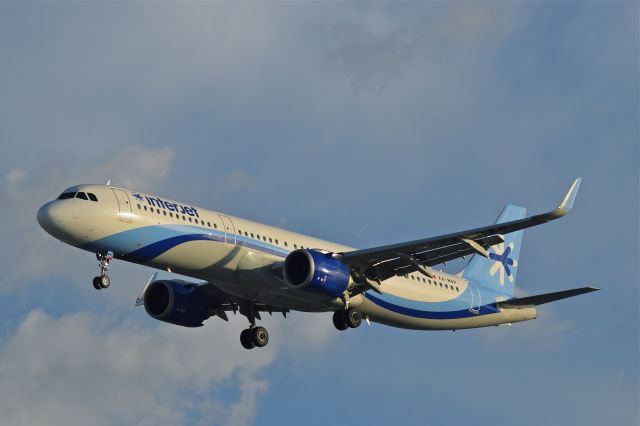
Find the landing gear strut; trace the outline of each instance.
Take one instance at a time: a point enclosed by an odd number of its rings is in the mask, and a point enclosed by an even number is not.
[[[96,259],[99,261],[100,275],[93,278],[93,285],[96,290],[105,289],[110,286],[110,279],[107,273],[109,269],[108,265],[113,258],[113,254],[110,250],[105,252],[96,252]]]
[[[345,310],[341,310],[334,312],[333,317],[333,323],[337,330],[343,331],[349,328],[357,328],[361,325],[362,319],[362,314],[358,311],[352,308]]]

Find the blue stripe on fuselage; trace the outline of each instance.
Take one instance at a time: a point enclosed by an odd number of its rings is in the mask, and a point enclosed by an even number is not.
[[[362,293],[368,300],[381,307],[400,314],[417,318],[432,319],[452,319],[472,317],[487,314],[497,313],[499,312],[495,303],[481,306],[478,313],[473,313],[468,309],[464,309],[452,311],[429,311],[412,308],[407,306],[403,306],[387,301],[381,299],[373,295],[369,292]],[[444,304],[448,302],[437,302],[429,304],[433,306],[437,304]],[[416,302],[407,300],[409,302],[414,303]]]
[[[120,254],[126,260],[141,263],[145,263],[179,245],[191,241],[202,241],[225,242],[225,232],[191,225],[154,225],[134,229],[117,233],[85,245],[81,248],[91,251],[104,250],[110,250]],[[281,257],[285,257],[290,251],[271,244],[235,234],[229,234],[228,239],[234,238],[238,245]]]

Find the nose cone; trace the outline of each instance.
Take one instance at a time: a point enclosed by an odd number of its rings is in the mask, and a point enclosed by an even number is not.
[[[38,222],[43,229],[47,232],[53,236],[57,236],[57,230],[59,230],[63,219],[55,200],[44,205],[38,210],[37,214],[37,218]]]

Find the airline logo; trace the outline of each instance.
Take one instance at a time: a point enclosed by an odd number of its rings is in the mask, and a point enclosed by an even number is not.
[[[166,201],[163,200],[158,197],[154,197],[144,196],[139,193],[133,193],[132,196],[137,200],[142,203],[146,203],[150,206],[155,207],[174,212],[181,214],[197,217],[199,217],[198,210],[194,207],[186,206],[179,204]]]
[[[500,285],[504,285],[505,277],[505,272],[508,277],[509,281],[513,283],[513,278],[510,267],[517,267],[518,265],[517,260],[509,257],[514,247],[513,241],[505,247],[504,243],[501,243],[491,248],[496,252],[490,252],[489,257],[495,261],[489,272],[492,277],[499,271],[500,273],[499,277]]]

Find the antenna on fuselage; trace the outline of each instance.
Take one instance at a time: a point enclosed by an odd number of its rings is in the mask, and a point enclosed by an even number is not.
[[[111,180],[109,178],[106,183],[106,186],[110,186],[110,184]]]

